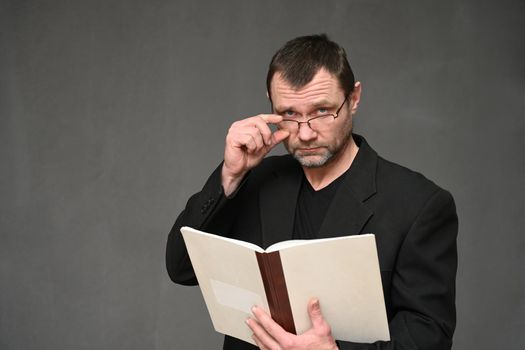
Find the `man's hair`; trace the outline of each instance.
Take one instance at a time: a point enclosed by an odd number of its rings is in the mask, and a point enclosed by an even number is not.
[[[342,89],[347,97],[353,91],[355,80],[354,75],[349,63],[344,49],[336,43],[330,40],[326,34],[305,36],[298,37],[289,41],[275,53],[270,63],[266,81],[268,94],[271,101],[271,93],[270,86],[275,73],[279,72],[285,80],[294,88],[298,89],[310,82],[318,71],[323,68],[337,78]]]

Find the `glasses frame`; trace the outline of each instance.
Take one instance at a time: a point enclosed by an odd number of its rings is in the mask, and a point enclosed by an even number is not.
[[[335,113],[329,113],[307,119],[306,121],[299,121],[294,119],[284,118],[284,116],[281,122],[287,121],[285,122],[294,122],[298,124],[297,127],[297,131],[299,131],[301,126],[301,124],[307,124],[310,129],[316,131],[315,129],[311,127],[310,122],[315,119],[324,118],[328,116],[332,116],[335,120],[339,115],[339,113],[347,101],[348,99],[348,95],[346,95],[344,101],[336,111]]]

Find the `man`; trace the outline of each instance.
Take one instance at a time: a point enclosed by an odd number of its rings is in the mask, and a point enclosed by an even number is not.
[[[419,174],[383,159],[368,145],[364,138],[352,133],[352,120],[358,108],[362,87],[355,79],[344,50],[324,35],[298,37],[285,44],[272,58],[267,78],[268,95],[274,114],[263,114],[234,122],[227,134],[223,162],[210,177],[200,192],[191,197],[169,234],[167,249],[167,269],[174,282],[188,285],[197,284],[179,229],[184,225],[254,243],[266,247],[281,240],[320,238],[349,234],[374,233],[376,237],[383,289],[392,341],[369,344],[357,344],[337,341],[331,336],[330,325],[323,319],[321,310],[322,300],[313,299],[307,305],[313,328],[300,335],[288,334],[260,308],[254,307],[252,316],[247,322],[260,349],[450,349],[455,325],[455,293],[457,217],[453,200],[450,194]],[[223,349],[254,349],[252,345],[226,336]],[[268,152],[282,141],[290,155],[264,158]],[[277,125],[277,131],[272,131],[269,124]]]

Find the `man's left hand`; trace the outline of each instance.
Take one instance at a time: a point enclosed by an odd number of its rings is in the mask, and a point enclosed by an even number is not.
[[[334,339],[331,333],[331,328],[322,315],[318,299],[311,299],[308,304],[308,311],[312,326],[309,330],[299,335],[292,334],[286,331],[278,324],[263,310],[259,307],[255,306],[252,310],[255,319],[248,319],[247,324],[253,332],[253,338],[260,349],[267,350],[333,350],[338,349]]]

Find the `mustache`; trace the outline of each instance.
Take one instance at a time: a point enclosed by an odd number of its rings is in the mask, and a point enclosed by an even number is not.
[[[324,147],[326,146],[313,142],[309,143],[297,142],[288,142],[288,146],[290,146],[296,149],[299,148],[315,148]]]

